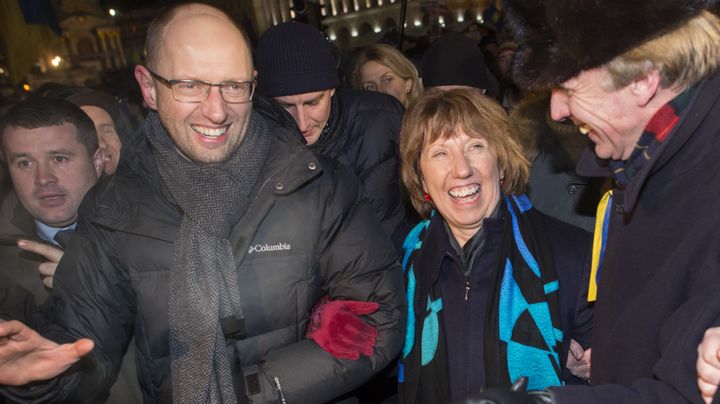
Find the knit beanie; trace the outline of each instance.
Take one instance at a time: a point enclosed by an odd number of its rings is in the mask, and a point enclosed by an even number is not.
[[[321,32],[311,26],[296,22],[285,22],[270,28],[260,37],[256,53],[257,89],[260,94],[267,97],[275,97],[315,92],[338,87],[340,83],[337,68],[337,59],[329,42]]]
[[[469,38],[460,32],[448,32],[436,40],[425,53],[422,64],[422,83],[425,88],[437,86],[452,85],[468,86],[487,90],[491,85],[491,81],[487,75],[487,67],[484,56],[478,46]]]

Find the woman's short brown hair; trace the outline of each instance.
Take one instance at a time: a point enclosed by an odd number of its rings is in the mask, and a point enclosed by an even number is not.
[[[468,89],[454,89],[447,91],[429,90],[412,104],[405,113],[400,135],[401,173],[403,181],[409,192],[412,204],[423,218],[428,218],[433,207],[424,197],[419,161],[425,147],[439,138],[447,138],[455,135],[459,129],[465,132],[468,136],[484,138],[496,155],[498,169],[504,177],[502,192],[507,195],[519,195],[524,193],[529,173],[529,161],[525,158],[506,113],[493,99]]]

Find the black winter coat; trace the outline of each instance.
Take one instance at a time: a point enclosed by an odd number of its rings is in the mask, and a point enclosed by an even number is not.
[[[505,221],[511,219],[503,201],[498,219],[485,219],[481,231],[485,232],[484,246],[473,261],[473,267],[466,279],[459,264],[462,260],[451,246],[443,217],[437,213],[430,221],[430,225],[422,237],[422,250],[412,263],[416,281],[415,289],[407,293],[415,298],[413,303],[415,318],[408,321],[407,333],[414,333],[412,348],[403,360],[405,381],[399,384],[400,402],[408,404],[421,403],[440,403],[461,399],[486,387],[486,376],[494,369],[485,369],[483,338],[492,298],[493,279],[497,271]],[[554,270],[560,285],[558,299],[563,336],[559,363],[566,364],[570,341],[574,339],[587,348],[591,337],[593,313],[587,302],[586,294],[590,260],[591,237],[589,233],[544,214],[533,208],[526,212],[538,226],[532,229],[538,237],[546,238],[553,258]],[[421,364],[421,357],[425,357],[423,338],[433,335],[428,320],[432,311],[428,307],[428,296],[442,300],[442,308],[437,312],[439,327],[438,350],[426,366]],[[578,382],[563,365],[563,381]],[[467,294],[468,300],[464,302],[466,280],[471,286]]]
[[[15,244],[8,241],[0,244],[0,274],[7,277],[10,282],[4,282],[1,287],[5,292],[7,297],[13,296],[17,298],[29,294],[36,305],[42,304],[50,294],[50,289],[45,288],[38,270],[38,266],[47,260],[43,257],[24,251]],[[0,204],[0,234],[11,236],[16,236],[30,240],[41,242],[43,241],[37,234],[34,219],[19,201],[15,192],[11,190]],[[0,312],[10,310],[3,305],[11,305],[10,300],[6,299],[0,302]],[[27,322],[31,319],[26,316],[21,317],[16,316],[12,318]],[[10,289],[18,289],[14,292],[10,292]]]
[[[390,363],[400,350],[404,309],[402,277],[394,249],[374,216],[372,207],[359,196],[355,177],[339,164],[316,156],[300,143],[293,132],[272,125],[273,144],[250,207],[231,233],[248,334],[244,340],[228,340],[243,369],[237,378],[258,376],[260,392],[249,397],[250,402],[278,402],[281,390],[288,403],[324,402],[356,387]],[[183,214],[166,197],[149,145],[143,136],[118,172],[92,190],[81,206],[79,229],[57,272],[53,295],[42,309],[43,333],[55,341],[68,341],[87,336],[97,344],[88,357],[45,388],[45,395],[69,396],[72,402],[92,402],[105,388],[117,369],[130,337],[135,334],[139,375],[145,402],[168,402],[172,399],[168,339],[168,292],[173,246]],[[379,330],[373,355],[356,361],[336,359],[304,336],[310,308],[325,294],[333,298],[379,302],[380,310],[365,319]],[[30,394],[38,396],[37,386]]]
[[[720,160],[717,156],[720,144],[720,73],[698,84],[692,101],[669,136],[665,149],[635,176],[624,191],[615,190],[607,245],[598,286],[592,353],[592,388],[572,387],[554,390],[559,403],[663,403],[702,402],[696,382],[697,347],[708,327],[720,325],[720,207]],[[610,171],[597,163],[593,154],[587,154],[579,167],[586,174]]]
[[[597,206],[607,187],[602,179],[581,176],[576,173],[576,166],[589,140],[581,135],[573,122],[556,122],[549,116],[550,95],[549,90],[525,95],[515,106],[510,115],[511,122],[518,135],[526,155],[532,163],[526,193],[539,211],[593,233]]]
[[[368,198],[387,234],[392,235],[406,220],[405,204],[402,199],[399,175],[399,134],[404,110],[401,104],[393,97],[381,93],[346,89],[338,89],[333,98],[333,106],[338,112],[332,114],[327,130],[310,148],[337,160],[351,168],[359,179],[363,195]]]
[[[406,213],[405,204],[402,197],[399,175],[399,134],[404,110],[401,104],[393,97],[381,93],[338,88],[332,98],[330,116],[326,127],[315,144],[307,146],[308,148],[325,156],[335,159],[344,164],[358,177],[363,195],[368,199],[387,234],[391,236],[401,227],[405,230]],[[288,113],[276,112],[273,119],[286,125],[294,125],[294,121]]]

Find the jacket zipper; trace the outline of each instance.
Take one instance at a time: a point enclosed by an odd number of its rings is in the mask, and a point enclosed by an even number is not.
[[[274,381],[278,392],[279,392],[281,402],[284,404],[288,404],[287,403],[286,399],[282,390],[281,384],[278,377],[274,377]]]
[[[468,301],[471,287],[471,284],[469,279],[469,275],[464,272],[462,263],[454,256],[446,253],[446,257],[453,261],[463,274],[465,281],[463,291],[464,301]]]

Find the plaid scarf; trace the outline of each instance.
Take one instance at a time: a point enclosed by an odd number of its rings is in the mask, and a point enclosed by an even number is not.
[[[696,87],[689,87],[659,109],[652,117],[641,136],[628,160],[612,160],[609,164],[615,185],[619,189],[625,189],[638,172],[659,154],[668,137],[679,121],[680,117],[689,104]],[[588,289],[588,301],[592,302],[597,300],[598,284],[609,230],[610,214],[613,204],[612,190],[608,190],[602,198],[597,208],[592,255],[590,279]]]
[[[651,119],[639,139],[631,155],[628,160],[612,160],[609,164],[616,187],[623,190],[629,184],[632,179],[653,157],[657,155],[660,147],[666,140],[668,136],[677,123],[682,113],[689,104],[695,87],[689,87],[658,110]]]

